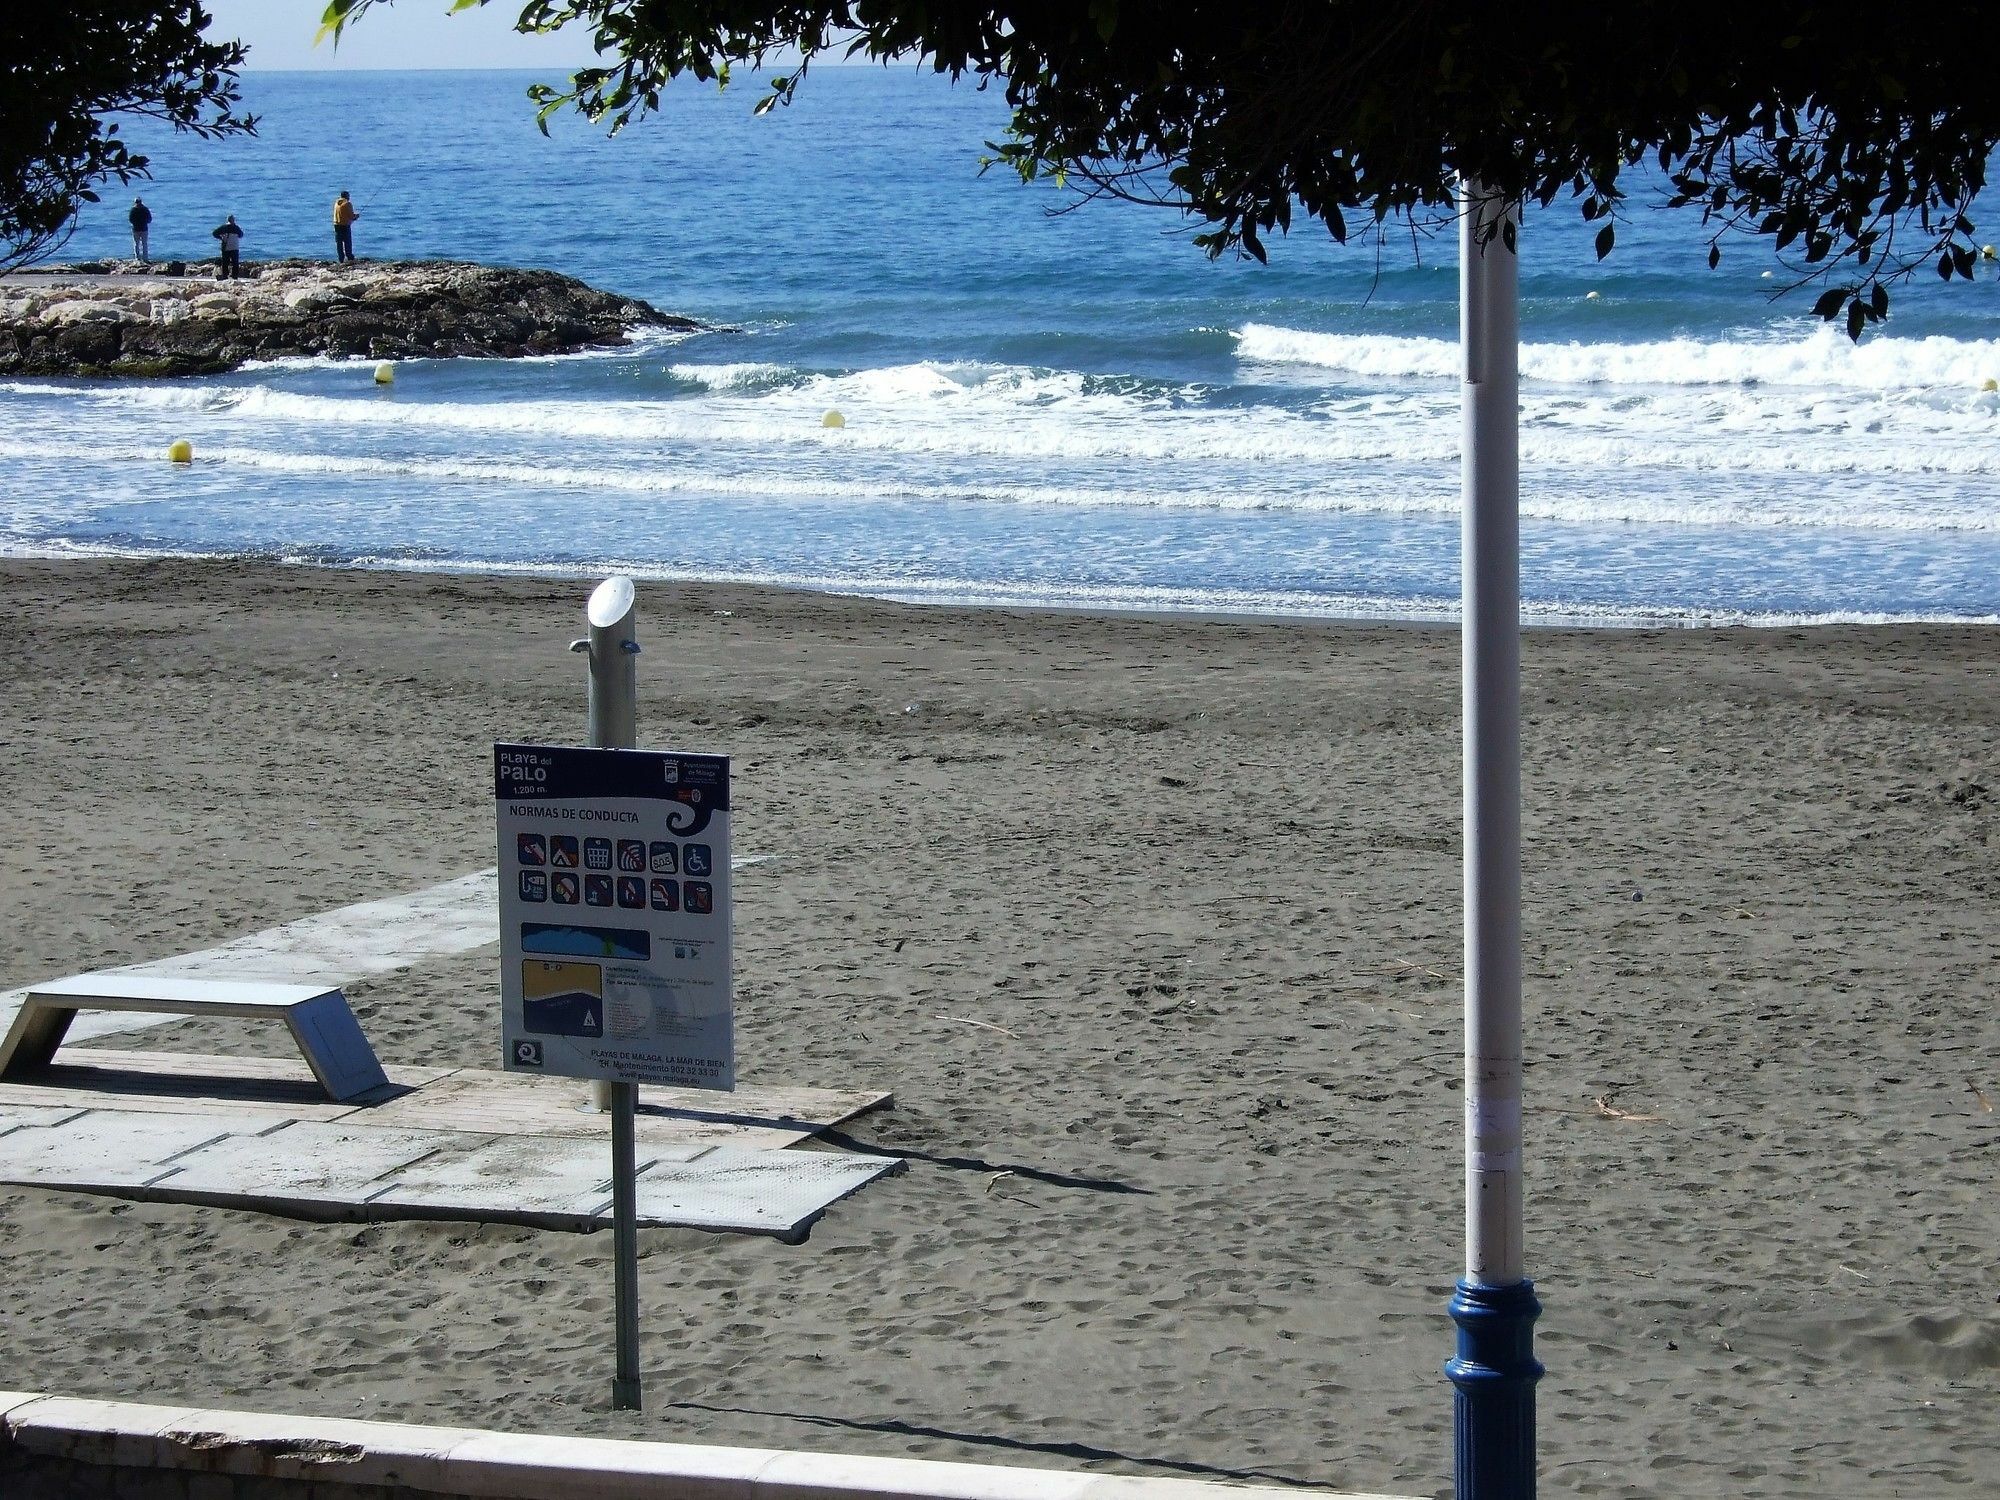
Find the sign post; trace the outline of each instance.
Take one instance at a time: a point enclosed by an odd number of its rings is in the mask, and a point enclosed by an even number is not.
[[[596,1112],[610,1111],[613,1161],[616,1361],[613,1398],[614,1410],[639,1410],[641,1403],[637,1347],[637,1267],[635,1131],[636,1085],[593,1080],[588,1103]],[[588,635],[570,647],[587,653],[589,668],[588,720],[590,745],[608,748],[636,747],[636,659],[635,586],[630,578],[615,576],[597,586],[586,605]]]
[[[617,1356],[613,1409],[639,1410],[635,1116],[638,1083],[728,1090],[734,1087],[728,761],[725,757],[635,750],[498,744],[493,751],[498,822],[504,1060],[506,1069],[605,1081],[611,1084]]]
[[[630,578],[617,576],[604,580],[592,593],[586,607],[587,635],[570,643],[571,652],[586,654],[589,676],[587,707],[589,745],[608,748],[634,748],[637,743],[636,713],[637,703],[636,657],[641,653],[636,637],[635,586]],[[600,1113],[614,1109],[614,1084],[594,1080],[589,1086],[588,1107]]]

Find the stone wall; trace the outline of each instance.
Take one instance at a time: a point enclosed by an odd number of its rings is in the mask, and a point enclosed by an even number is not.
[[[898,1458],[550,1436],[57,1397],[0,1391],[0,1500],[1303,1500],[1344,1500],[1331,1492]]]
[[[0,1495],[9,1500],[449,1500],[432,1492],[369,1484],[353,1485],[331,1480],[229,1475],[157,1468],[102,1465],[64,1458],[17,1453],[0,1453]]]

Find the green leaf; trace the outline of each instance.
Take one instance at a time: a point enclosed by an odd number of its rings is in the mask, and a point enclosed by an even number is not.
[[[329,0],[322,14],[321,24],[315,36],[314,46],[332,36],[337,41],[346,25],[368,6],[371,0]]]
[[[1598,232],[1595,242],[1597,259],[1601,260],[1608,256],[1613,247],[1615,236],[1615,225],[1607,224]]]

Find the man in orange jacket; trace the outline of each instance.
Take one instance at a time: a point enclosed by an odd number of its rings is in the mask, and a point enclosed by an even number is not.
[[[347,190],[342,190],[332,206],[332,218],[337,262],[352,262],[355,258],[352,241],[352,225],[359,216]]]

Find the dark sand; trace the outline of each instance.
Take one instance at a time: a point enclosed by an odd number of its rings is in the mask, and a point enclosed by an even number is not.
[[[909,1155],[911,1170],[834,1209],[805,1246],[664,1231],[642,1237],[647,1412],[609,1414],[609,1239],[466,1225],[344,1226],[0,1188],[8,1387],[381,1418],[1436,1492],[1450,1484],[1447,1296],[1461,1259],[1457,659],[1454,632],[919,609],[735,587],[642,587],[642,740],[736,757],[738,853],[776,855],[738,879],[739,1069],[746,1082],[883,1086],[900,1104],[851,1127],[856,1140]],[[1532,633],[1525,644],[1529,1264],[1543,1295],[1542,1469],[1548,1495],[1991,1496],[2000,1437],[2000,808],[2000,633],[1890,626],[1779,631]],[[168,953],[491,864],[490,741],[581,737],[581,582],[327,572],[222,563],[0,564],[10,847],[0,985]],[[392,1061],[492,1063],[498,1049],[491,951],[356,987],[362,1020]],[[216,1033],[183,1024],[141,1044],[214,1047]]]

